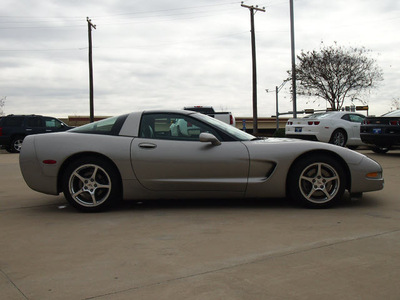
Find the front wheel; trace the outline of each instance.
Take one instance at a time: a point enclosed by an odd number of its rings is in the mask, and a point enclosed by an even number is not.
[[[313,208],[324,208],[329,207],[337,203],[343,196],[346,184],[346,176],[342,165],[333,158],[327,155],[318,155],[307,157],[298,161],[291,169],[288,179],[288,193],[292,199],[299,202],[303,205]]]
[[[121,183],[119,173],[115,166],[108,161],[98,158],[84,157],[73,162],[68,166],[63,177],[62,188],[65,197],[70,204],[77,209],[86,212],[94,212],[109,209],[119,201],[121,193]]]

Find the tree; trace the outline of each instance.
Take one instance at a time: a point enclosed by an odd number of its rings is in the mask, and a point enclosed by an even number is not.
[[[300,55],[296,56],[299,62],[296,65],[296,80],[299,84],[297,86],[297,94],[302,95],[320,97],[326,100],[330,105],[333,110],[341,110],[345,99],[356,100],[364,93],[376,88],[378,82],[383,80],[382,70],[377,66],[376,61],[368,56],[371,51],[364,48],[344,48],[336,44],[328,47],[321,43],[321,47],[319,51],[314,50],[306,52],[302,50]],[[288,72],[291,79],[291,71]]]
[[[3,108],[5,104],[6,97],[5,97],[1,99],[0,100],[0,116],[3,116],[4,115]]]
[[[392,101],[390,109],[392,110],[396,110],[400,109],[400,98],[393,98]]]

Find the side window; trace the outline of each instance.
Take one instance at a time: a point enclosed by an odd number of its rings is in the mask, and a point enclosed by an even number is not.
[[[41,127],[45,127],[44,121],[43,121],[42,117],[28,117],[27,120],[27,127],[36,127],[34,128]]]
[[[3,126],[5,127],[9,126],[10,127],[19,127],[23,125],[24,117],[5,117],[3,121]]]
[[[351,115],[349,115],[350,121],[353,122],[358,123],[362,123],[365,117],[361,115],[353,114]]]
[[[350,119],[349,114],[346,114],[342,116],[341,119],[348,121],[350,121]]]
[[[54,118],[46,117],[44,118],[45,122],[45,127],[48,128],[60,128],[61,126],[61,122],[58,120]]]
[[[199,141],[199,135],[203,132],[208,132],[213,134],[220,139],[218,133],[210,126],[188,116],[175,114],[146,114],[142,116],[142,118],[139,133],[139,137],[143,138],[175,140],[194,141]]]

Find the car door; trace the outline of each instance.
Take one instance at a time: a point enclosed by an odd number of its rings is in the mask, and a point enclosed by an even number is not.
[[[51,117],[43,117],[45,124],[45,132],[52,132],[65,131],[66,128],[64,126],[62,122],[55,118]]]
[[[348,114],[344,116],[346,116],[346,120],[349,121],[350,130],[351,136],[349,133],[348,139],[354,141],[354,142],[359,144],[361,143],[360,132],[360,128],[361,124],[365,117],[365,116],[357,114]]]
[[[132,167],[140,183],[147,189],[158,191],[221,191],[244,192],[246,188],[249,169],[249,156],[246,146],[239,141],[223,141],[221,135],[209,125],[186,115],[174,114],[143,114],[139,130],[139,137],[133,140],[131,152]],[[199,142],[199,135],[203,132],[212,133],[222,141],[221,145],[215,146],[210,143]]]
[[[34,134],[45,133],[46,131],[45,123],[43,117],[39,116],[28,116],[26,120],[26,132],[29,136],[29,134]]]

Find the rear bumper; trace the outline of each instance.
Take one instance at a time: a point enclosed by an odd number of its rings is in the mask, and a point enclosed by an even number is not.
[[[364,133],[360,133],[361,140],[365,143],[380,146],[385,146],[400,145],[400,135],[386,134],[378,134]]]
[[[5,136],[1,136],[0,139],[0,146],[9,146],[10,144],[10,138]]]

